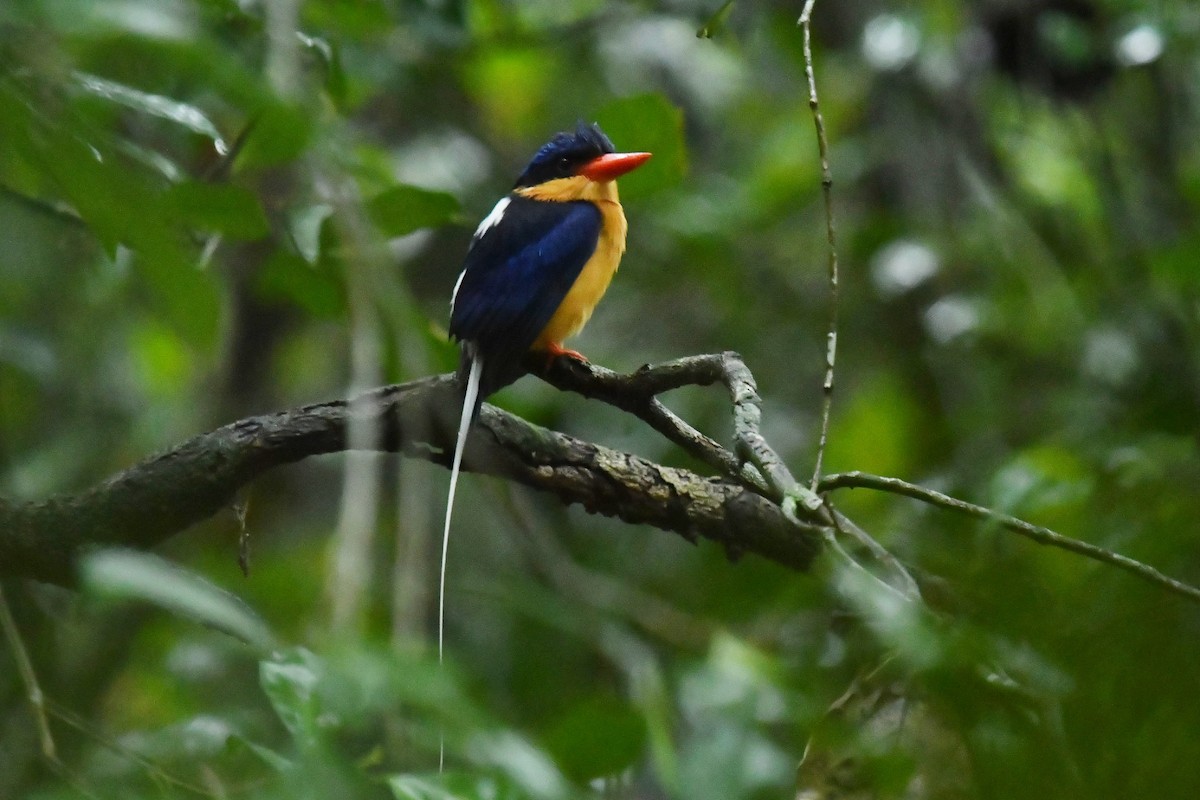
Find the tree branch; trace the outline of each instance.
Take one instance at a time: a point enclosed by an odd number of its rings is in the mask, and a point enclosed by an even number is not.
[[[826,492],[842,488],[867,488],[904,496],[980,519],[989,521],[1040,544],[1060,548],[1121,569],[1195,602],[1200,602],[1200,589],[1167,576],[1150,566],[1115,552],[1058,533],[1050,529],[898,479],[853,471],[829,475],[820,482],[819,491]]]
[[[625,376],[601,367],[571,359],[556,359],[541,377],[558,388],[603,401],[636,415],[693,455],[739,479],[744,486],[779,504],[784,514],[798,526],[813,525],[830,552],[849,569],[866,572],[838,543],[832,534],[835,530],[849,536],[892,574],[895,586],[880,582],[885,589],[897,592],[903,601],[918,600],[920,595],[916,581],[895,557],[818,494],[798,482],[760,432],[761,402],[753,375],[738,354],[729,350],[723,353],[691,356],[653,366],[647,365]],[[720,382],[726,387],[732,405],[737,457],[666,410],[655,395],[686,385],[709,385]],[[532,358],[527,366],[534,372],[542,365]]]
[[[540,376],[554,387],[607,403],[635,415],[695,457],[777,503],[792,494],[813,522],[832,525],[832,518],[824,514],[821,499],[797,483],[783,461],[760,434],[761,402],[753,376],[737,353],[727,352],[690,356],[656,365],[645,365],[633,373],[622,375],[602,367],[572,359],[556,359]],[[657,395],[685,386],[706,386],[718,383],[726,387],[733,407],[737,455],[696,430],[664,407],[657,399]]]
[[[268,470],[312,456],[345,450],[352,417],[375,421],[380,435],[373,449],[397,452],[447,465],[461,394],[450,376],[438,376],[374,390],[360,396],[244,419],[195,437],[166,452],[150,458],[79,494],[20,504],[0,500],[0,573],[71,585],[79,558],[93,547],[118,546],[147,549],[230,505],[238,489]],[[486,405],[465,449],[465,470],[495,475],[557,495],[565,504],[580,503],[589,511],[676,532],[693,542],[701,537],[721,543],[733,557],[749,551],[795,569],[806,570],[821,545],[812,530],[788,518],[778,505],[735,482],[671,468],[541,428]]]
[[[749,473],[736,455],[678,417],[657,400],[657,395],[684,386],[706,386],[723,380],[720,363],[724,353],[686,357],[655,366],[645,365],[632,374],[624,375],[593,364],[572,359],[557,359],[542,371],[545,362],[535,355],[527,367],[556,388],[601,401],[636,416],[695,458],[720,471],[730,478],[741,479],[762,492],[766,492],[766,485],[759,476]]]
[[[793,569],[806,570],[822,547],[861,570],[833,539],[834,530],[852,537],[892,572],[904,599],[920,598],[904,566],[822,497],[812,498],[759,433],[760,401],[750,372],[735,352],[687,357],[623,375],[572,359],[559,359],[541,376],[554,386],[607,402],[638,416],[701,460],[723,471],[726,477],[705,477],[688,470],[668,467],[536,426],[492,406],[485,406],[466,446],[464,470],[493,475],[556,495],[565,504],[580,503],[588,511],[679,533],[693,543],[702,537],[722,544],[731,557],[752,552]],[[21,504],[0,499],[0,573],[72,586],[79,559],[91,549],[113,546],[147,549],[233,504],[237,490],[268,470],[312,456],[347,450],[351,422],[365,421],[379,438],[369,447],[448,465],[461,393],[448,374],[381,388],[357,396],[244,419],[198,436],[138,464],[81,493]],[[1200,602],[1200,590],[1132,559],[1009,516],[895,479],[852,472],[828,476],[818,486],[822,495],[838,488],[864,487],[899,494],[991,521],[1028,538],[1115,566],[1191,600]],[[722,383],[732,397],[737,455],[688,425],[658,402],[657,395],[679,386]]]

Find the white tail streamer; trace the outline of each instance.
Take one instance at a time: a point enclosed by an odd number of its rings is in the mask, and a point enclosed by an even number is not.
[[[467,384],[454,453],[445,517],[440,567],[438,619],[438,658],[439,666],[443,663],[444,653],[444,636],[446,569],[451,521],[464,447],[471,424],[479,389],[483,362],[480,354],[474,353],[471,358]],[[444,739],[439,744],[439,773],[444,768]]]

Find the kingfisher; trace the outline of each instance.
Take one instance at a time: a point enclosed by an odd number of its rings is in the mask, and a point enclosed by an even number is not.
[[[523,375],[523,362],[530,351],[544,353],[548,361],[562,356],[586,360],[580,353],[564,348],[563,342],[583,329],[614,276],[626,246],[627,222],[617,193],[616,179],[646,162],[652,155],[646,152],[619,153],[597,125],[580,123],[573,132],[559,132],[537,151],[508,194],[501,198],[475,231],[452,296],[449,334],[462,345],[458,378],[466,387],[453,460],[444,529],[439,596],[439,661],[442,653],[446,558],[452,510],[465,440],[484,398]]]

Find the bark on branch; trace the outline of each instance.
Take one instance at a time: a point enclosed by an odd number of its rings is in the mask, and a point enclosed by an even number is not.
[[[338,400],[241,420],[194,438],[140,463],[79,494],[20,504],[0,500],[0,574],[71,585],[80,556],[92,549],[111,545],[147,549],[230,505],[238,489],[274,467],[347,448],[347,431],[355,415],[373,419],[380,436],[375,448],[448,464],[460,394],[448,375],[378,389],[349,400]],[[702,537],[721,543],[733,557],[749,551],[799,570],[807,569],[820,546],[816,534],[786,516],[778,505],[728,478],[712,478],[665,466],[542,428],[486,405],[468,443],[464,459],[465,470],[500,476],[556,495],[565,504],[580,503],[589,511],[676,532],[692,541]]]
[[[588,511],[676,532],[691,541],[705,538],[722,544],[732,558],[749,551],[796,570],[807,570],[818,551],[826,549],[847,568],[865,574],[863,566],[837,542],[844,536],[885,571],[881,585],[906,602],[920,602],[920,591],[906,567],[830,503],[827,492],[857,486],[906,495],[932,504],[999,521],[1005,529],[1117,567],[1193,601],[1200,600],[1200,589],[1170,578],[1132,559],[895,479],[852,473],[828,477],[814,492],[799,483],[759,432],[760,402],[752,375],[735,352],[687,357],[624,374],[562,358],[540,376],[553,385],[612,405],[635,415],[695,457],[719,471],[722,477],[705,477],[541,428],[487,405],[467,442],[463,469],[498,476],[556,495],[563,504],[581,503]],[[0,499],[0,577],[15,576],[72,585],[79,558],[92,548],[113,546],[147,549],[232,504],[237,490],[269,469],[316,455],[347,450],[349,427],[359,418],[379,435],[372,447],[448,465],[462,397],[451,376],[437,376],[371,391],[350,400],[338,400],[241,420],[195,437],[166,452],[150,458],[79,494],[20,504]],[[720,383],[729,392],[736,441],[731,452],[666,409],[657,396],[676,387]]]

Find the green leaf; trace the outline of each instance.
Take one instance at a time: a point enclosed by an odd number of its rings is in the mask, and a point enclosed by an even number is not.
[[[388,784],[396,800],[460,800],[460,796],[429,779],[410,774],[388,776]]]
[[[513,730],[502,730],[474,735],[467,747],[467,755],[474,763],[500,770],[529,796],[537,798],[562,797],[566,792],[566,781],[554,764],[545,754]]]
[[[149,292],[153,310],[174,330],[190,344],[200,347],[209,347],[216,340],[220,310],[219,294],[211,273],[202,270],[182,258],[167,258],[156,256],[155,251],[140,250],[141,257],[136,262],[138,274],[144,279]]]
[[[122,140],[115,143],[116,149],[125,156],[156,173],[172,183],[184,180],[186,176],[183,170],[172,160],[156,150],[138,145],[128,140]]]
[[[347,39],[357,39],[375,37],[386,38],[386,33],[395,29],[394,4],[353,0],[338,0],[334,2],[307,3],[302,5],[302,23],[306,28],[325,31]],[[440,2],[415,5],[408,10],[413,11],[420,7],[444,4]]]
[[[291,761],[267,748],[247,741],[247,747],[266,764],[278,772],[283,773],[287,773],[293,771],[295,766]]]
[[[131,260],[145,284],[154,312],[191,344],[207,348],[216,338],[219,307],[218,294],[211,275],[197,269],[171,203],[164,202],[159,175],[150,177],[113,152],[114,142],[102,136],[87,141],[78,131],[51,123],[48,119],[30,112],[32,101],[0,83],[0,138],[6,145],[0,165],[14,167],[25,176],[13,181],[32,195],[64,199],[113,260]]]
[[[178,614],[192,618],[232,635],[251,645],[263,650],[274,646],[275,638],[267,624],[238,597],[212,584],[203,578],[151,554],[125,550],[104,550],[89,555],[81,566],[82,581],[85,591],[95,596],[116,599],[136,599],[146,601]]]
[[[388,237],[402,236],[423,228],[439,226],[451,222],[460,208],[454,195],[403,184],[399,184],[372,198],[368,204],[368,211],[381,232]]]
[[[195,368],[194,357],[176,330],[151,317],[130,331],[129,352],[137,359],[139,381],[149,399],[165,402],[177,396],[180,386],[186,385]]]
[[[258,168],[276,166],[292,162],[304,151],[309,142],[313,127],[313,115],[311,110],[286,104],[275,104],[261,111],[251,122],[252,128],[246,136],[245,144],[237,160],[239,168]]]
[[[619,181],[622,196],[628,198],[640,197],[680,180],[687,170],[686,148],[683,133],[683,112],[671,104],[661,95],[647,94],[617,100],[599,109],[595,114],[596,120],[620,150],[631,151],[650,151],[654,156],[647,163]]]
[[[252,240],[261,238],[269,232],[269,224],[256,196],[248,190],[239,186],[193,182],[187,182],[172,186],[167,193],[167,200],[186,224],[193,228],[209,232],[219,233],[234,239]]]
[[[210,139],[219,152],[225,151],[227,146],[216,126],[196,107],[164,96],[147,93],[131,87],[83,72],[78,72],[73,75],[77,83],[85,92],[150,115],[169,120]]]
[[[595,697],[575,706],[544,737],[546,745],[558,764],[570,778],[579,782],[606,775],[619,773],[634,762],[640,755],[646,739],[646,727],[642,718],[636,711],[612,697]]]
[[[122,736],[123,745],[136,751],[141,757],[159,762],[188,760],[195,761],[208,761],[236,749],[238,737],[231,722],[221,717],[210,714],[201,714],[152,730],[132,731]]]
[[[330,204],[316,204],[294,210],[289,216],[289,230],[296,248],[305,261],[311,264],[317,264],[321,253],[321,234],[325,221],[332,216],[334,209]]]
[[[323,672],[323,664],[317,656],[305,648],[295,648],[278,654],[260,663],[260,684],[280,719],[298,745],[305,748],[313,748],[319,742],[317,687]]]
[[[344,108],[347,95],[347,77],[343,66],[339,48],[327,39],[320,37],[307,35],[301,32],[297,32],[297,36],[303,46],[318,57],[325,69],[325,87],[330,97],[338,108]]]
[[[257,288],[264,296],[282,298],[291,301],[316,317],[328,319],[340,318],[345,309],[345,291],[339,276],[332,273],[327,265],[312,265],[296,255],[280,250],[267,263],[258,276]]]
[[[433,775],[403,774],[388,776],[387,782],[396,800],[527,800],[528,796],[510,781],[502,776],[461,772],[449,772]]]
[[[697,38],[712,38],[718,34],[724,28],[731,13],[735,0],[727,0],[709,19],[697,32]]]
[[[289,759],[272,749],[256,743],[244,737],[236,735],[230,739],[231,744],[236,744],[245,748],[256,756],[265,764],[277,772],[284,774],[292,772],[295,768],[295,764]]]

